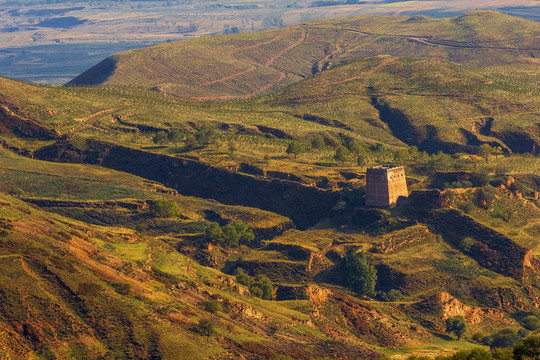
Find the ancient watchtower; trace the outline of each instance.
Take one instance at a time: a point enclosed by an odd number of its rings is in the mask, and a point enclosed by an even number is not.
[[[398,166],[396,167],[384,165],[366,169],[366,197],[365,206],[383,207],[391,207],[396,205],[397,199],[401,196],[407,197],[408,195],[405,173],[403,166]]]

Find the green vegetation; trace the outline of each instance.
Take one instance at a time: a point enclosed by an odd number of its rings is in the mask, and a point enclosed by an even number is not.
[[[267,277],[263,275],[259,275],[252,277],[244,273],[244,271],[240,268],[236,268],[235,273],[236,279],[238,283],[243,285],[249,288],[250,292],[253,296],[267,300],[272,300],[273,298],[274,288],[272,283]]]
[[[446,329],[447,333],[453,333],[457,338],[457,340],[460,340],[463,334],[465,333],[467,329],[467,325],[465,319],[461,316],[455,316],[457,317],[453,317],[446,319]]]
[[[208,223],[205,230],[205,236],[207,241],[221,243],[230,247],[236,247],[242,244],[250,244],[255,238],[255,236],[252,229],[242,221],[235,221],[222,227],[220,227],[218,223],[212,222]]]
[[[177,204],[174,200],[154,200],[150,205],[150,210],[151,214],[157,217],[168,218],[174,217],[178,217],[182,214]]]
[[[213,314],[223,310],[222,306],[221,305],[218,301],[214,300],[210,300],[206,302],[205,301],[204,307],[205,305],[205,310]]]
[[[373,266],[369,262],[365,253],[366,252],[360,252],[350,251],[343,259],[341,265],[340,264],[343,283],[354,291],[359,295],[374,296],[375,294],[375,288],[377,280],[377,273]]]
[[[113,59],[118,66],[107,81],[141,82],[143,88],[127,85],[57,88],[0,79],[0,206],[0,292],[4,298],[0,310],[1,345],[10,357],[203,359],[227,357],[356,358],[375,360],[384,354],[394,356],[455,354],[453,359],[507,359],[513,347],[530,332],[537,332],[538,264],[540,225],[538,136],[535,115],[539,111],[535,50],[515,50],[534,46],[538,25],[485,10],[450,19],[366,17],[317,22],[273,31],[198,39],[121,54]],[[417,191],[405,205],[389,209],[367,209],[362,206],[366,190],[365,167],[382,164],[405,166],[409,191]],[[159,80],[166,71],[168,84]]]

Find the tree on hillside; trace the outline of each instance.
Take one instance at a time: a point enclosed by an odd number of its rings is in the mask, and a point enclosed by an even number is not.
[[[155,216],[164,218],[177,217],[181,215],[181,212],[174,200],[156,200],[151,203],[150,208],[150,212]]]
[[[178,146],[178,143],[184,139],[184,133],[178,130],[174,130],[168,133],[168,140],[173,143],[176,145],[174,146]]]
[[[246,224],[241,221],[235,221],[235,222],[228,224],[222,228],[223,234],[223,240],[228,246],[235,247],[242,243],[249,243],[254,240],[255,236],[253,230]]]
[[[377,273],[373,266],[369,262],[365,253],[365,252],[356,253],[354,250],[348,252],[346,256],[342,260],[340,265],[341,269],[342,280],[345,285],[353,290],[359,295],[374,296],[375,294],[375,287],[377,280]]]
[[[286,150],[286,153],[289,154],[293,154],[295,158],[296,159],[299,154],[303,151],[303,147],[302,146],[299,142],[295,141],[291,141],[288,146]]]
[[[447,333],[452,333],[457,336],[457,339],[460,340],[462,336],[465,332],[467,328],[467,325],[465,319],[461,316],[457,316],[446,319],[446,329]]]
[[[216,331],[215,330],[215,325],[214,323],[211,319],[203,318],[199,320],[198,325],[198,329],[200,333],[208,337],[208,338],[213,335]]]
[[[209,145],[218,135],[216,129],[210,124],[204,124],[195,134],[195,138],[200,146],[205,147]]]
[[[208,223],[205,229],[205,237],[207,241],[218,242],[224,241],[223,240],[223,232],[221,228],[218,223],[214,222],[209,222],[211,223]]]
[[[312,139],[311,143],[311,147],[314,149],[322,149],[325,145],[325,141],[323,136],[321,135],[317,135],[316,137]]]
[[[494,149],[488,144],[483,144],[479,146],[477,151],[477,155],[485,159],[486,163],[488,162],[488,159],[491,154],[492,154]]]
[[[334,159],[341,164],[343,164],[349,160],[350,154],[349,150],[344,146],[340,146],[336,151],[335,156],[334,154]]]
[[[165,131],[161,131],[157,133],[156,134],[152,139],[153,143],[160,145],[162,145],[166,144],[169,140],[167,133]]]
[[[364,147],[361,142],[357,140],[352,140],[347,146],[347,147],[352,154],[358,155],[364,152]]]
[[[370,149],[371,150],[374,152],[382,153],[383,152],[387,149],[386,148],[384,144],[380,142],[377,142],[371,146]]]
[[[525,335],[520,332],[510,328],[506,328],[499,331],[495,334],[490,337],[489,341],[489,345],[491,349],[498,348],[511,348],[515,345],[518,344]],[[525,331],[524,329],[520,329]]]
[[[231,156],[235,155],[234,154],[238,149],[238,145],[235,141],[231,140],[228,144],[228,149]]]
[[[514,347],[513,352],[514,360],[521,360],[538,359],[540,356],[540,335],[533,335],[535,336],[530,336],[526,338],[521,342]]]

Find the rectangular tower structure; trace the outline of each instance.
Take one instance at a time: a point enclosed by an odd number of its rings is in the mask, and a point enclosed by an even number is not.
[[[391,166],[384,165],[366,169],[366,198],[365,205],[369,207],[391,207],[396,205],[398,198],[402,196],[407,197],[408,193],[405,172],[403,166]]]

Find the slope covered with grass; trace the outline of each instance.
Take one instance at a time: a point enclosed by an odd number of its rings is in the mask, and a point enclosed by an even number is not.
[[[458,63],[488,65],[513,63],[520,60],[537,57],[540,50],[539,36],[540,26],[536,22],[488,11],[475,11],[455,18],[432,19],[425,17],[366,16],[353,18],[315,21],[283,29],[215,37],[205,37],[120,53],[108,59],[71,81],[68,85],[84,85],[101,84],[142,86],[189,98],[210,99],[237,97],[250,97],[281,88],[335,64],[354,58],[384,54],[402,57],[429,58],[446,60]]]

